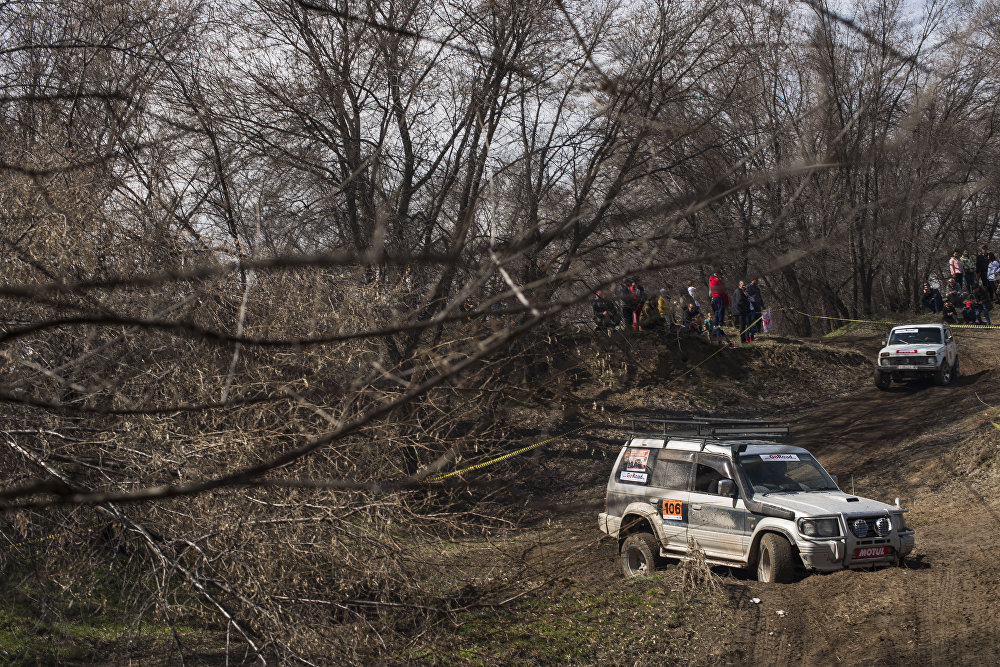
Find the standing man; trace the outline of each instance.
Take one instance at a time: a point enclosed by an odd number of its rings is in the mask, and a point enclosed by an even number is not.
[[[980,251],[975,258],[975,269],[979,279],[979,284],[988,288],[988,279],[987,275],[989,262],[989,254],[986,245],[982,245]]]
[[[752,322],[751,315],[752,309],[745,284],[741,281],[739,287],[734,291],[732,301],[732,309],[737,321],[741,343],[747,343],[751,341],[750,323]]]
[[[763,301],[757,278],[752,279],[747,287],[747,293],[752,303],[754,311],[754,320],[758,320],[752,325],[751,339],[757,334],[761,333],[763,325],[761,317],[766,307]]]
[[[1000,261],[997,260],[995,255],[992,252],[987,255],[989,261],[987,270],[988,286],[992,297],[996,299],[997,285],[1000,280]]]
[[[729,305],[729,300],[724,282],[714,271],[709,278],[709,287],[713,317],[713,322],[715,326],[719,327],[723,326],[726,310]]]

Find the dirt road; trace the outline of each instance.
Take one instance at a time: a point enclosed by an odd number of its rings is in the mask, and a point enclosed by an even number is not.
[[[875,389],[866,360],[876,357],[879,337],[823,339],[821,346],[861,352],[866,358],[849,370],[857,380],[848,388],[839,365],[833,371],[841,374],[824,389],[822,377],[803,381],[771,380],[773,387],[741,387],[741,395],[760,394],[752,408],[767,417],[768,397],[790,386],[801,389],[811,407],[780,410],[792,426],[791,443],[809,448],[839,480],[843,489],[890,503],[898,496],[911,511],[906,520],[916,531],[916,547],[905,568],[804,576],[789,585],[762,585],[744,573],[715,568],[724,596],[705,600],[693,614],[694,626],[685,628],[691,651],[674,659],[694,664],[787,665],[979,664],[1000,662],[1000,502],[997,491],[1000,478],[1000,439],[990,420],[1000,422],[1000,388],[1000,331],[963,331],[958,334],[962,374],[951,386],[939,387],[925,381],[893,386],[889,392]],[[614,543],[607,539],[597,548],[583,544],[594,536],[592,512],[558,521],[574,538],[553,546],[552,553],[591,550],[598,558],[572,574],[574,581],[590,590],[611,590],[627,586],[617,568]],[[600,499],[608,469],[606,461],[594,480],[561,500]],[[663,658],[649,655],[628,664],[653,664]],[[713,388],[704,379],[699,385],[706,394]],[[768,371],[757,367],[751,377]],[[639,404],[644,395],[627,399]],[[608,447],[618,451],[610,436]]]
[[[917,547],[905,569],[812,575],[786,586],[767,586],[747,581],[735,595],[740,622],[732,648],[732,662],[750,664],[992,664],[1000,660],[1000,512],[995,476],[975,474],[997,456],[996,437],[986,419],[988,405],[999,406],[1000,332],[971,332],[959,334],[963,374],[952,386],[939,387],[926,383],[896,385],[886,393],[872,387],[797,415],[792,424],[792,444],[808,447],[840,479],[842,487],[888,502],[898,495],[911,510],[907,520],[917,533]],[[879,344],[875,338],[841,342],[862,349],[873,356]]]

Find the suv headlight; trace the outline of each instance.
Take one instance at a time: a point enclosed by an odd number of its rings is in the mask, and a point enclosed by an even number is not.
[[[801,533],[808,537],[834,537],[841,536],[839,522],[836,518],[823,518],[821,519],[800,519],[798,522],[798,528]]]

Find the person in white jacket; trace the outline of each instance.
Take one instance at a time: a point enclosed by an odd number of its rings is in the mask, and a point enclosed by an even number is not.
[[[694,280],[689,280],[687,284],[687,291],[695,305],[700,311],[701,305],[699,295]]]

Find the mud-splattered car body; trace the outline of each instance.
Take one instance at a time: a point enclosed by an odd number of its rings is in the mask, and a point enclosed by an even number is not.
[[[625,576],[634,576],[653,569],[660,557],[690,558],[692,548],[700,549],[709,563],[757,569],[758,577],[766,581],[787,581],[799,563],[809,571],[830,571],[896,565],[914,548],[914,532],[906,526],[903,508],[845,493],[807,450],[764,440],[668,437],[632,437],[620,451],[608,482],[605,511],[599,514],[599,529],[618,540]]]

